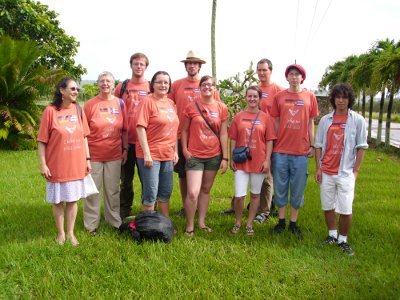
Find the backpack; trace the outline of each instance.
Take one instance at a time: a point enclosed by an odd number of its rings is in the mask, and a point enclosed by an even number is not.
[[[168,243],[172,241],[174,233],[174,227],[171,219],[162,215],[156,211],[144,211],[135,217],[135,221],[128,223],[122,224],[119,228],[119,232],[128,232],[134,240],[140,242],[144,240],[157,241],[162,241]]]
[[[119,95],[119,98],[122,98],[122,95],[126,92],[126,88],[129,81],[129,79],[127,79],[123,81]]]

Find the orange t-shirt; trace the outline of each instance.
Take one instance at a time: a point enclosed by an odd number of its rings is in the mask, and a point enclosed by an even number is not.
[[[346,125],[348,114],[344,115],[334,115],[332,123],[328,130],[327,137],[327,143],[325,153],[322,162],[321,170],[325,173],[331,175],[337,175],[339,168],[342,154],[344,146],[344,133]]]
[[[229,129],[229,136],[231,139],[236,141],[236,147],[249,146],[250,148],[250,153],[252,156],[252,160],[247,160],[243,163],[236,163],[236,169],[251,173],[261,173],[262,166],[266,156],[266,141],[275,140],[276,136],[271,118],[268,114],[261,111],[256,121],[255,120],[257,113],[252,113],[245,111],[241,111],[234,118]],[[249,141],[251,130],[253,123],[254,125],[250,144]]]
[[[141,83],[135,83],[130,80],[127,84],[126,89],[122,97],[126,105],[127,110],[128,126],[128,144],[135,144],[137,139],[136,132],[136,126],[135,128],[136,120],[136,114],[138,109],[138,105],[148,94],[150,90],[149,82],[145,81]],[[115,92],[115,96],[119,97],[120,91],[122,87],[122,82],[120,82],[116,88]]]
[[[180,124],[178,131],[178,137],[180,140],[182,128],[184,123],[184,112],[187,105],[192,102],[200,99],[201,97],[200,87],[199,86],[200,80],[189,80],[188,78],[185,78],[174,81],[172,85],[171,92],[168,97],[174,101],[176,105],[178,115]],[[214,99],[220,101],[218,91],[215,91],[214,95]]]
[[[139,106],[139,109],[137,115],[137,126],[143,126],[146,130],[147,140],[152,160],[165,161],[173,160],[174,156],[175,147],[177,140],[177,132],[179,124],[178,117],[175,110],[175,106],[171,99],[166,98],[162,100],[157,100],[151,94],[143,100]],[[136,156],[139,158],[144,158],[144,154],[139,142],[136,143]]]
[[[83,179],[86,174],[86,152],[84,138],[89,135],[89,130],[85,114],[82,110],[82,119],[75,104],[72,104],[57,111],[54,105],[47,106],[43,112],[39,128],[38,141],[46,144],[46,152],[45,156],[47,165],[52,175],[48,182],[63,182],[79,180]]]
[[[270,115],[274,96],[279,92],[284,90],[283,88],[278,85],[274,83],[271,83],[271,84],[267,86],[263,86],[260,84],[258,84],[262,91],[262,96],[260,102],[260,109],[264,112],[268,112]]]
[[[188,105],[185,110],[185,118],[190,119],[190,124],[188,136],[188,150],[194,157],[203,158],[209,158],[221,155],[220,140],[208,126],[200,114],[194,102]],[[213,128],[219,135],[221,128],[221,123],[229,119],[229,113],[226,105],[219,101],[215,101],[210,104],[205,104],[198,100],[199,107],[203,114]]]
[[[121,159],[122,151],[122,131],[126,131],[128,126],[126,115],[126,110],[124,106],[121,109],[120,98],[115,97],[111,100],[107,100],[101,99],[98,95],[88,101],[84,106],[84,110],[87,117],[90,130],[90,134],[88,137],[89,148],[92,161],[99,161],[104,162],[117,160]]]
[[[314,94],[306,90],[297,93],[289,92],[287,89],[275,95],[273,104],[271,108],[271,115],[274,117],[279,117],[280,119],[279,127],[276,141],[274,147],[273,152],[297,155],[306,155],[310,146],[309,127],[310,118],[315,118],[318,114],[318,107],[316,98]]]

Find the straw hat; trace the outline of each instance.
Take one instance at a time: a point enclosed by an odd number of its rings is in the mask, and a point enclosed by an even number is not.
[[[190,50],[187,55],[186,59],[182,60],[181,62],[185,63],[188,62],[196,62],[201,64],[205,64],[207,62],[198,57],[198,56],[196,52],[192,50]]]

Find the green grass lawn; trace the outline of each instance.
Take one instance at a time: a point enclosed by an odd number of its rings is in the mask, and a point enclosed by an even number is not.
[[[173,221],[178,229],[178,233],[171,244],[151,243],[136,244],[128,236],[120,235],[102,222],[97,236],[89,236],[83,228],[82,205],[80,200],[76,229],[76,233],[81,245],[75,248],[68,244],[59,247],[55,242],[56,232],[50,205],[45,202],[45,182],[40,176],[36,151],[14,152],[0,151],[1,170],[0,177],[0,299],[18,298],[119,299],[135,299],[139,298],[156,299],[221,299],[249,298],[256,299],[303,299],[308,298],[321,299],[399,299],[400,291],[400,161],[380,152],[368,150],[357,181],[353,225],[348,239],[355,252],[354,258],[343,255],[336,246],[326,246],[322,244],[327,232],[320,207],[319,188],[314,182],[314,160],[310,161],[310,174],[305,196],[305,206],[300,211],[299,224],[304,234],[304,241],[299,241],[287,231],[279,236],[271,236],[269,231],[276,223],[278,219],[270,219],[264,224],[255,226],[255,237],[249,238],[243,232],[234,237],[228,233],[234,222],[233,215],[219,215],[219,211],[228,207],[233,190],[233,174],[219,175],[212,190],[212,202],[209,210],[208,225],[214,228],[214,233],[197,232],[192,240],[183,235],[185,220],[175,216],[181,206],[177,181],[173,192],[171,213]],[[139,208],[139,192],[135,199],[135,213]]]

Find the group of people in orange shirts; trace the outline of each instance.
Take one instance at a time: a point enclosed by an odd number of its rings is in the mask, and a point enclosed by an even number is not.
[[[169,216],[169,202],[173,187],[173,172],[178,173],[183,213],[187,220],[184,234],[190,237],[194,235],[196,210],[198,214],[197,229],[209,232],[214,231],[206,223],[206,216],[210,199],[210,192],[217,172],[225,173],[229,166],[234,172],[235,196],[232,205],[235,216],[235,222],[231,230],[234,235],[240,231],[247,188],[250,183],[250,201],[248,218],[245,228],[246,235],[254,236],[253,221],[263,223],[271,216],[272,194],[274,189],[274,203],[278,208],[279,223],[271,230],[275,234],[282,233],[286,226],[286,206],[290,203],[290,219],[288,230],[302,239],[302,234],[297,224],[298,211],[304,204],[304,191],[307,179],[308,158],[313,156],[316,148],[318,159],[318,175],[316,179],[320,184],[325,171],[331,176],[338,175],[345,142],[336,142],[334,152],[330,142],[326,143],[325,134],[333,140],[329,125],[326,133],[321,133],[321,141],[314,144],[314,119],[318,114],[316,95],[300,87],[306,77],[306,70],[298,64],[289,65],[284,73],[290,88],[284,89],[271,81],[272,63],[267,58],[257,62],[257,72],[260,84],[247,87],[245,95],[246,107],[234,117],[228,127],[229,113],[227,106],[220,101],[214,78],[210,76],[200,76],[200,68],[206,62],[190,50],[184,62],[187,77],[173,82],[166,71],[155,72],[150,82],[143,77],[150,61],[143,53],[134,53],[130,59],[132,78],[116,85],[114,77],[110,72],[102,72],[98,78],[99,94],[84,105],[83,110],[75,103],[79,90],[76,80],[64,77],[56,87],[53,103],[44,110],[38,136],[41,175],[47,180],[46,191],[47,201],[53,204],[53,213],[58,231],[57,242],[62,245],[67,239],[74,245],[80,245],[73,232],[77,211],[77,201],[84,197],[84,227],[91,234],[96,234],[100,221],[101,200],[104,195],[104,216],[107,223],[118,229],[123,220],[130,217],[134,195],[133,182],[136,164],[142,186],[141,211],[151,211],[157,208],[163,216]],[[348,100],[346,109],[341,112],[351,111],[352,90],[347,85],[338,89],[333,101],[334,110],[337,96]],[[83,179],[90,172],[100,193],[90,196],[86,195]],[[335,213],[335,200],[331,200],[323,209],[331,213],[325,216],[330,220]],[[245,150],[245,160],[233,159],[235,150]],[[338,134],[346,128],[346,118],[342,118],[334,134]],[[329,224],[330,236],[334,235],[335,224]],[[356,144],[356,149],[366,149],[366,143]],[[356,162],[357,173],[363,158]],[[64,214],[66,219],[66,234],[64,228]],[[348,210],[339,213],[348,214]]]

